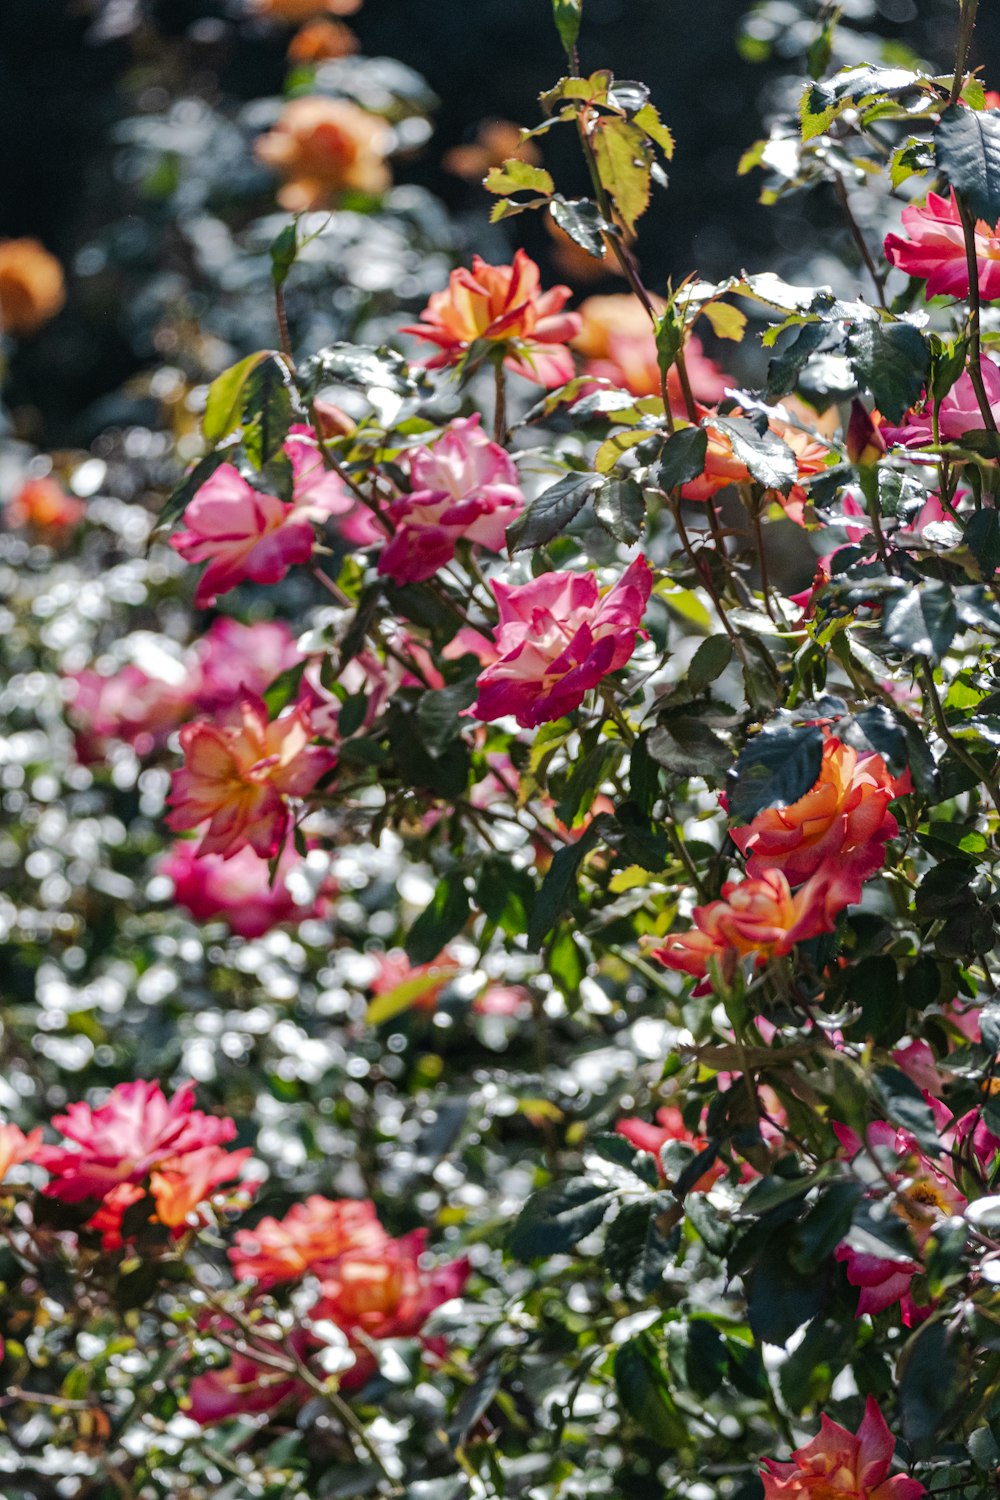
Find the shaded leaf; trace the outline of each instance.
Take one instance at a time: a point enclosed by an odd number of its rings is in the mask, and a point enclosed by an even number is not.
[[[233,432],[240,424],[244,401],[244,387],[250,375],[264,360],[272,357],[272,351],[260,350],[248,356],[220,374],[209,386],[202,422],[202,430],[207,442],[215,444]]]
[[[930,368],[930,354],[928,344],[918,329],[907,323],[884,323],[876,317],[856,324],[848,334],[847,355],[860,386],[870,391],[882,415],[890,421],[899,421],[907,410],[919,401],[927,382]]]
[[[707,453],[708,435],[702,428],[689,426],[677,429],[666,441],[659,460],[651,471],[651,476],[656,484],[665,491],[670,491],[693,480],[703,472]]]
[[[956,104],[944,110],[934,133],[934,141],[937,165],[953,188],[966,200],[974,215],[994,227],[1000,219],[1000,116],[992,112],[978,112]]]
[[[744,749],[731,773],[728,795],[730,816],[747,822],[761,809],[772,806],[786,806],[796,801],[812,788],[819,776],[824,742],[822,729],[816,725],[795,725],[780,724],[765,727]]]
[[[441,952],[445,945],[461,931],[468,919],[470,906],[462,872],[456,870],[448,873],[438,882],[431,901],[414,923],[405,940],[405,951],[412,964],[423,964],[433,961]]]
[[[943,583],[928,581],[886,599],[883,614],[883,634],[888,641],[902,650],[939,661],[948,649],[958,629],[958,614],[952,590]]]
[[[601,1224],[616,1195],[606,1188],[582,1178],[572,1178],[534,1193],[524,1205],[507,1238],[507,1251],[517,1259],[528,1260],[567,1252]]]
[[[604,258],[606,254],[605,234],[612,228],[602,216],[594,203],[587,199],[567,200],[557,195],[550,205],[551,215],[556,224],[578,245],[595,258]]]
[[[564,530],[581,510],[602,480],[600,476],[589,472],[581,473],[574,472],[566,475],[536,497],[523,513],[507,530],[508,549],[513,553],[545,545]]]
[[[637,125],[621,117],[602,117],[596,122],[591,139],[600,182],[612,199],[618,214],[627,230],[631,232],[648,205],[650,194],[651,164],[645,132]]]
[[[622,479],[610,478],[604,482],[594,496],[593,509],[598,520],[615,539],[629,546],[635,543],[641,534],[645,520],[646,504],[642,488],[634,478],[628,477]]]
[[[616,1352],[614,1364],[615,1381],[621,1405],[650,1438],[665,1447],[674,1448],[686,1441],[686,1429],[670,1390],[666,1373],[650,1332],[644,1331],[626,1341]]]
[[[741,417],[721,417],[715,415],[706,420],[707,425],[727,437],[737,460],[745,465],[752,477],[766,488],[785,492],[796,482],[798,471],[795,456],[783,439],[768,429],[762,435],[751,422]]]

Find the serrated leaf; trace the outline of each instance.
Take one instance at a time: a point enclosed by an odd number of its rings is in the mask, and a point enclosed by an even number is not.
[[[633,123],[639,127],[649,139],[659,147],[668,161],[672,159],[675,147],[674,137],[668,126],[663,123],[655,106],[647,102],[633,114]]]
[[[475,678],[465,678],[438,690],[429,690],[422,693],[417,704],[416,715],[424,745],[431,755],[439,754],[460,734],[463,724],[460,712],[471,705],[477,694],[477,684]]]
[[[856,324],[848,334],[847,355],[860,386],[871,392],[880,411],[889,421],[899,421],[907,410],[918,402],[926,385],[930,368],[929,346],[918,329],[907,323],[884,323],[876,317]]]
[[[593,510],[598,520],[615,539],[628,546],[633,545],[641,534],[645,520],[646,504],[642,488],[634,478],[628,477],[621,479],[609,478],[594,495]]]
[[[233,432],[240,424],[244,401],[244,387],[250,375],[264,360],[272,357],[272,351],[260,350],[248,356],[220,374],[209,386],[202,422],[202,430],[207,442],[215,444]]]
[[[568,474],[537,496],[521,515],[507,530],[508,550],[513,553],[545,545],[562,532],[582,509],[601,481],[600,476],[588,472]]]
[[[751,421],[741,417],[720,417],[713,415],[705,424],[728,438],[735,458],[746,466],[752,477],[766,488],[786,493],[798,478],[798,470],[795,455],[783,439],[768,429],[761,435]]]
[[[550,209],[553,220],[574,242],[595,258],[602,259],[606,254],[606,242],[604,236],[613,229],[602,216],[594,203],[587,199],[567,200],[557,195],[551,202]]]
[[[758,811],[771,806],[788,806],[810,791],[819,777],[824,741],[820,726],[779,724],[764,729],[747,744],[731,773],[728,795],[730,815],[739,820],[748,822]]]
[[[687,674],[688,686],[697,694],[714,683],[730,663],[733,653],[733,645],[728,635],[718,634],[707,638],[700,643],[691,660]]]
[[[934,133],[936,160],[951,186],[963,197],[977,217],[986,220],[991,228],[1000,220],[1000,115],[992,112],[978,112],[956,104],[945,109]]]
[[[747,317],[742,311],[729,304],[721,302],[709,302],[701,309],[701,313],[708,321],[717,337],[739,343],[743,338],[747,323]]]
[[[618,215],[627,231],[631,232],[648,205],[650,195],[651,169],[650,153],[645,133],[639,126],[623,118],[603,116],[595,124],[591,140],[600,183],[613,200]]]
[[[529,1197],[513,1226],[507,1240],[507,1251],[518,1259],[529,1260],[567,1252],[602,1223],[615,1197],[606,1188],[582,1178],[571,1178],[566,1181],[541,1190]]]
[[[294,388],[290,371],[284,359],[272,352],[248,374],[242,389],[242,420],[244,425],[243,446],[253,466],[260,470],[279,452],[286,438],[294,416],[293,398]]]
[[[326,346],[304,362],[300,369],[300,386],[307,396],[313,395],[325,384],[340,384],[388,390],[400,395],[414,394],[424,379],[422,370],[411,373],[404,358],[396,351],[385,346],[365,346],[342,342]]]
[[[708,437],[704,429],[690,426],[678,429],[667,439],[658,462],[652,467],[651,476],[659,487],[668,492],[693,480],[703,472],[707,453]]]
[[[550,173],[544,169],[517,158],[508,158],[501,165],[491,168],[483,183],[488,191],[497,195],[525,191],[549,195],[553,193],[555,185]]]
[[[890,643],[907,652],[939,661],[947,651],[958,629],[958,613],[952,591],[947,584],[927,581],[888,598],[883,609],[883,634]]]

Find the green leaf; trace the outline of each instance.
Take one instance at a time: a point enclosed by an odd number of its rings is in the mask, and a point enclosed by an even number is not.
[[[308,662],[304,660],[295,664],[281,672],[269,685],[262,696],[268,711],[268,717],[272,720],[297,697],[304,672]]]
[[[342,342],[327,346],[304,362],[300,369],[300,387],[309,399],[325,384],[342,384],[367,389],[375,388],[391,391],[398,395],[412,395],[426,379],[421,371],[411,372],[402,356],[396,351],[385,346],[373,347]]]
[[[282,287],[295,261],[297,253],[297,220],[293,220],[284,226],[270,246],[271,272],[272,282],[276,288]]]
[[[909,1443],[924,1444],[934,1437],[950,1419],[952,1405],[959,1393],[959,1382],[953,1342],[944,1322],[932,1321],[924,1325],[908,1341],[900,1357],[897,1373],[903,1433]]]
[[[927,581],[888,598],[883,610],[883,634],[890,643],[907,652],[940,661],[948,649],[958,629],[958,617],[955,600],[950,586],[934,581]]]
[[[582,20],[582,12],[583,0],[552,0],[554,22],[561,41],[572,66],[574,59],[574,54]]]
[[[729,439],[735,458],[746,466],[753,478],[766,488],[787,492],[796,481],[798,474],[796,458],[784,440],[768,429],[761,435],[751,421],[741,417],[721,417],[713,415],[705,424]]]
[[[461,711],[470,706],[477,696],[477,686],[475,678],[465,678],[442,689],[422,692],[417,704],[416,715],[424,745],[431,755],[440,754],[461,732],[463,725]]]
[[[520,1260],[529,1260],[564,1253],[597,1228],[603,1221],[616,1195],[602,1186],[582,1178],[576,1177],[543,1189],[529,1197],[508,1235],[506,1248],[511,1255]]]
[[[823,731],[816,725],[789,725],[780,723],[765,728],[747,744],[731,773],[728,796],[730,815],[737,820],[748,821],[759,811],[769,806],[787,806],[804,796],[815,784],[819,776],[824,742]]]
[[[575,472],[566,475],[540,494],[514,523],[507,530],[508,546],[511,554],[545,545],[562,532],[582,509],[591,495],[602,481],[599,475]]]
[[[700,643],[692,658],[688,668],[687,681],[692,692],[699,693],[714,683],[731,662],[733,653],[733,645],[728,635],[718,634],[707,638]]]
[[[202,430],[207,442],[216,444],[235,430],[240,424],[244,401],[244,388],[249,377],[263,361],[272,357],[272,351],[262,350],[248,356],[219,375],[209,387],[202,423]]]
[[[928,344],[918,329],[907,323],[884,323],[875,317],[854,325],[848,336],[847,353],[859,385],[871,393],[881,413],[890,421],[899,421],[907,410],[919,401],[927,382],[930,368],[930,356]]]
[[[677,429],[667,440],[658,463],[652,467],[651,476],[659,487],[668,492],[695,479],[703,472],[707,451],[708,437],[704,429],[692,426]]]
[[[910,1131],[924,1150],[935,1156],[940,1155],[942,1149],[932,1110],[917,1085],[898,1068],[884,1067],[876,1071],[872,1080],[873,1095],[886,1118]]]
[[[595,258],[602,259],[606,254],[605,234],[614,230],[604,219],[594,203],[586,199],[568,200],[556,195],[550,206],[551,215],[556,224],[578,245]]]
[[[969,547],[986,576],[991,578],[1000,565],[1000,515],[994,508],[985,508],[970,516],[965,530],[964,543]]]
[[[674,138],[668,126],[663,123],[655,106],[646,102],[632,115],[633,123],[641,129],[647,137],[659,147],[668,161],[672,159],[675,147]]]
[[[284,359],[273,353],[268,355],[249,374],[243,386],[242,419],[244,425],[243,446],[252,464],[260,470],[280,451],[293,420],[293,385],[290,371]]]
[[[550,173],[544,169],[517,158],[508,158],[501,165],[491,168],[484,181],[484,185],[488,191],[498,195],[521,191],[528,191],[549,195],[553,194],[555,185]]]
[[[614,538],[627,546],[631,546],[639,539],[645,522],[646,504],[642,488],[634,478],[626,477],[621,479],[609,478],[601,486],[594,496],[593,507],[597,519]]]
[[[576,891],[577,875],[582,862],[598,842],[598,834],[592,824],[580,838],[557,851],[536,898],[532,920],[527,936],[528,950],[537,951],[546,936],[558,920],[572,906]]]
[[[956,104],[944,110],[934,133],[934,141],[937,165],[953,188],[964,198],[976,217],[986,220],[992,229],[1000,219],[1000,116],[992,112],[978,112]]]
[[[628,1340],[616,1351],[614,1365],[615,1379],[619,1400],[623,1408],[650,1438],[666,1448],[675,1448],[685,1443],[687,1438],[684,1423],[670,1390],[666,1373],[651,1335],[647,1329]]]
[[[158,518],[157,529],[167,528],[183,517],[185,510],[198,491],[218,468],[230,458],[231,450],[221,449],[209,453],[194,466],[170,495]]]
[[[805,367],[831,333],[830,327],[822,322],[806,323],[791,341],[770,362],[768,368],[766,395],[768,401],[774,401],[794,390]]]
[[[618,214],[627,231],[631,232],[648,205],[650,194],[651,170],[650,151],[645,133],[640,127],[624,118],[603,116],[596,122],[591,139],[598,175],[602,186],[612,199]]]
[[[431,902],[415,921],[406,938],[405,951],[411,963],[417,965],[433,961],[441,952],[445,945],[461,931],[469,917],[469,899],[462,871],[454,870],[445,875],[437,884]]]

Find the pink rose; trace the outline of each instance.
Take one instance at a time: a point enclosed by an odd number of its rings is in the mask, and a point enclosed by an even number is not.
[[[378,571],[399,584],[426,580],[454,556],[457,543],[464,538],[496,552],[503,550],[506,527],[519,515],[524,503],[514,462],[502,447],[490,441],[481,429],[479,416],[455,420],[431,447],[416,449],[408,460],[412,491],[394,502],[388,511],[396,531],[379,557]]]
[[[319,895],[310,905],[297,905],[288,888],[287,877],[302,862],[290,844],[283,850],[272,882],[269,861],[259,856],[247,844],[228,860],[217,854],[199,854],[193,840],[175,843],[168,857],[159,864],[159,871],[173,880],[175,901],[189,911],[197,922],[206,922],[221,916],[233,933],[248,940],[257,938],[283,923],[301,922],[322,912],[326,904],[324,897]]]
[[[213,714],[233,705],[245,691],[260,695],[282,673],[302,660],[290,628],[280,621],[259,621],[247,626],[227,616],[216,619],[194,648],[197,661],[197,684],[194,696],[195,705],[204,713]]]
[[[918,1481],[901,1474],[889,1476],[896,1444],[875,1399],[868,1396],[865,1414],[855,1436],[823,1414],[820,1433],[786,1462],[765,1458],[761,1475],[765,1500],[835,1500],[840,1496],[845,1500],[918,1500],[928,1492]]]
[[[172,681],[154,676],[131,663],[110,676],[104,676],[91,669],[81,671],[69,679],[74,684],[74,694],[69,707],[69,717],[75,731],[76,750],[81,762],[90,763],[106,758],[108,740],[119,740],[132,745],[138,755],[146,756],[165,742],[172,731],[191,712],[192,684],[178,664],[182,680]]]
[[[926,280],[926,298],[941,295],[965,298],[969,292],[969,279],[963,228],[953,190],[948,201],[931,191],[924,205],[910,205],[902,211],[903,226],[908,238],[892,233],[886,237],[884,248],[887,260],[906,274]],[[975,244],[981,297],[988,301],[1000,298],[1000,238],[995,227],[981,220],[975,224]]]
[[[939,430],[942,441],[958,441],[966,432],[984,429],[984,422],[968,372],[964,372],[941,402],[939,417]],[[911,412],[901,426],[895,427],[882,423],[881,431],[887,443],[908,447],[920,447],[934,442],[931,411],[926,405]],[[1000,367],[991,359],[982,359],[983,383],[994,418],[1000,421]],[[998,295],[1000,295],[1000,272],[998,272]]]
[[[631,657],[652,586],[652,573],[641,554],[612,589],[601,597],[596,576],[591,573],[551,572],[520,586],[492,583],[499,608],[499,621],[495,634],[497,658],[478,678],[479,698],[470,712],[486,722],[512,714],[522,728],[531,728],[577,709],[586,693],[610,673],[624,666]]]
[[[189,563],[208,563],[195,592],[195,605],[210,608],[220,593],[225,593],[247,579],[268,584],[279,582],[294,565],[307,562],[312,554],[315,540],[312,524],[293,504],[255,490],[232,465],[222,464],[200,489],[185,511],[186,529],[171,536],[170,543]]]

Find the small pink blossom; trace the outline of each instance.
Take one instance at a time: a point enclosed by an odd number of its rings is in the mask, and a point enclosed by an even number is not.
[[[963,227],[953,190],[948,200],[931,191],[923,205],[910,205],[902,211],[902,222],[907,238],[892,232],[885,239],[885,254],[890,263],[908,275],[926,280],[926,298],[941,295],[963,298],[969,294],[969,278]],[[985,301],[1000,299],[1000,239],[998,228],[980,220],[975,224],[975,244],[980,294]]]
[[[117,740],[131,744],[138,756],[146,756],[165,743],[170,734],[191,711],[192,691],[188,676],[175,681],[152,675],[134,664],[128,664],[112,675],[103,675],[92,669],[82,671],[69,678],[73,692],[67,714],[74,729],[76,750],[80,760],[87,764],[106,759],[108,741]]]
[[[482,430],[479,416],[455,420],[432,446],[416,449],[409,457],[411,492],[391,504],[388,514],[396,530],[378,559],[378,571],[400,585],[427,579],[454,556],[457,543],[464,539],[498,553],[504,546],[506,528],[521,512],[524,501],[513,460],[499,444],[490,441]]]
[[[941,402],[939,410],[939,433],[942,441],[959,441],[966,432],[984,429],[984,421],[975,393],[970,375],[966,370],[959,378]],[[934,441],[931,406],[925,405],[911,412],[899,427],[882,422],[881,432],[888,443],[911,448],[924,446]],[[982,363],[983,382],[990,408],[995,419],[1000,421],[1000,367],[993,359],[983,358]],[[1000,261],[998,261],[998,295],[1000,295]]]
[[[179,841],[159,866],[159,871],[173,880],[175,901],[189,911],[196,921],[204,923],[222,917],[232,933],[249,940],[257,938],[283,923],[298,923],[322,913],[327,903],[323,893],[308,905],[297,904],[288,889],[287,878],[303,862],[289,843],[282,852],[272,881],[270,860],[259,857],[248,844],[228,860],[217,854],[200,854],[194,841]]]
[[[278,583],[294,565],[306,563],[312,555],[315,539],[312,523],[293,504],[254,489],[232,465],[222,464],[200,489],[185,511],[186,529],[171,535],[170,544],[189,564],[208,563],[195,592],[196,607],[211,607],[218,596],[248,579],[261,584]]]
[[[306,703],[298,702],[292,711],[270,722],[262,699],[246,694],[233,721],[219,724],[203,718],[183,727],[180,738],[186,764],[174,773],[167,824],[176,831],[186,831],[208,822],[198,852],[231,857],[248,844],[261,858],[271,859],[284,844],[291,822],[288,799],[305,797],[337,760],[331,748],[309,744],[315,732]]]
[[[207,632],[195,643],[194,702],[200,712],[216,714],[232,706],[246,692],[261,694],[282,673],[302,660],[290,628],[280,621],[259,621],[246,625],[228,617],[220,617],[213,621]]]
[[[578,707],[586,694],[608,674],[623,667],[631,657],[652,586],[652,573],[641,554],[616,584],[602,596],[594,573],[553,572],[518,587],[494,581],[493,587],[499,608],[499,622],[494,636],[498,657],[478,678],[479,698],[470,713],[488,722],[511,714],[524,729],[559,718]]]

